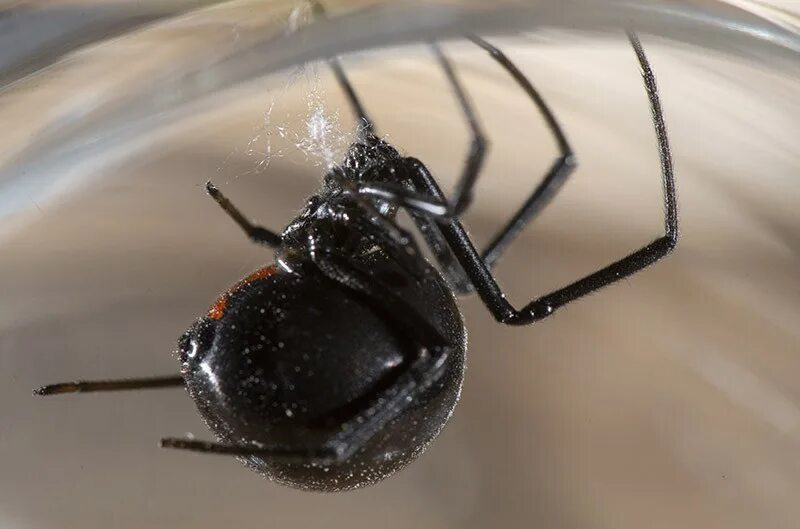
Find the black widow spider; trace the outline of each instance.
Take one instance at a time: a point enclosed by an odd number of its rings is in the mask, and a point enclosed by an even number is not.
[[[640,65],[654,120],[661,161],[666,208],[665,235],[607,267],[517,309],[508,302],[489,270],[515,237],[553,198],[575,166],[575,157],[551,110],[528,80],[501,51],[477,36],[468,37],[503,67],[538,107],[562,152],[537,188],[482,254],[478,253],[458,218],[470,202],[485,150],[485,141],[474,113],[448,60],[435,43],[431,45],[473,133],[472,146],[452,200],[446,198],[422,161],[404,156],[375,134],[374,128],[336,57],[329,62],[361,125],[359,137],[351,146],[341,166],[328,170],[320,193],[309,198],[304,210],[280,234],[250,223],[210,181],[206,190],[254,242],[275,249],[275,264],[260,269],[225,292],[178,341],[182,376],[54,384],[35,390],[38,395],[179,386],[185,386],[218,442],[171,438],[161,439],[162,447],[237,456],[249,467],[281,483],[304,489],[331,491],[351,489],[371,484],[399,470],[423,451],[448,421],[462,389],[467,334],[453,295],[475,290],[498,322],[520,326],[546,318],[563,305],[647,267],[673,250],[677,240],[676,199],[670,152],[654,76],[636,35],[628,35]],[[408,210],[440,266],[441,274],[422,257],[411,235],[394,222],[399,207]]]

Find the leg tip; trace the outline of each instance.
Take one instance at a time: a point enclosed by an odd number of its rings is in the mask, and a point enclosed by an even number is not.
[[[79,390],[77,384],[69,383],[63,383],[59,384],[54,384],[42,386],[33,390],[33,395],[38,396],[45,396],[58,394],[75,392]]]
[[[186,439],[174,438],[163,438],[159,440],[158,445],[160,448],[173,449],[185,449],[191,441]]]
[[[189,450],[196,449],[203,446],[208,443],[187,438],[163,438],[159,440],[159,448],[176,449],[187,449]]]

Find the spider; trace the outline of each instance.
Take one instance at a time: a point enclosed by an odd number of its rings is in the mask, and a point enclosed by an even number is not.
[[[217,442],[169,437],[161,440],[161,447],[238,457],[245,465],[280,483],[308,490],[333,491],[362,487],[388,477],[419,455],[440,432],[451,415],[461,392],[466,354],[466,330],[454,297],[475,291],[498,322],[521,326],[547,318],[562,306],[647,267],[669,253],[677,243],[678,216],[671,157],[655,79],[637,35],[628,35],[642,71],[659,147],[665,199],[665,234],[619,261],[516,309],[511,305],[493,277],[491,267],[524,227],[551,201],[575,167],[575,156],[553,113],[532,84],[502,51],[478,36],[467,37],[499,64],[532,100],[555,138],[561,153],[527,200],[481,254],[477,251],[459,219],[471,201],[487,145],[474,112],[447,57],[435,43],[430,44],[472,132],[471,148],[452,198],[446,198],[426,166],[416,158],[404,156],[378,135],[336,56],[328,61],[360,124],[358,139],[350,146],[342,164],[326,172],[320,192],[308,199],[304,209],[280,234],[252,223],[209,181],[206,191],[253,242],[275,250],[275,262],[253,273],[225,292],[179,339],[180,376],[53,384],[35,390],[38,395],[180,386],[185,386]],[[399,209],[407,210],[439,265],[436,269],[423,258],[413,236],[394,222]]]

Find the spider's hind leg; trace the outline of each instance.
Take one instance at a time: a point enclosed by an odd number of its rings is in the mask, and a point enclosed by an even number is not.
[[[431,47],[451,87],[469,127],[471,135],[470,149],[465,162],[462,174],[457,183],[452,197],[450,201],[450,207],[453,215],[458,216],[464,212],[471,202],[473,197],[473,189],[482,168],[488,143],[482,131],[476,114],[469,100],[465,91],[458,80],[450,61],[436,43],[431,43]]]
[[[516,65],[498,48],[477,36],[469,36],[470,40],[481,48],[509,74],[535,105],[554,138],[559,150],[559,155],[543,178],[520,209],[513,215],[511,220],[498,232],[482,254],[482,259],[490,269],[518,234],[544,209],[558,192],[576,165],[576,159],[563,130],[556,119],[553,112],[535,87]],[[471,201],[474,187],[480,172],[487,143],[479,126],[477,117],[450,63],[438,47],[434,45],[433,48],[449,82],[472,134],[471,148],[461,177],[456,186],[452,200],[454,213],[458,214],[464,211]]]
[[[537,216],[558,192],[576,165],[574,154],[553,112],[528,79],[502,51],[477,36],[471,36],[470,40],[487,52],[493,60],[499,63],[525,92],[540,112],[553,136],[560,153],[548,172],[523,205],[497,234],[483,252],[481,258],[486,268],[490,269],[510,244],[532,219]],[[449,60],[438,45],[432,44],[433,51],[452,89],[472,136],[470,148],[461,176],[456,185],[452,198],[448,202],[435,183],[429,181],[416,166],[422,163],[412,159],[411,178],[418,192],[426,193],[447,203],[451,215],[458,216],[468,207],[472,199],[474,187],[480,173],[488,143],[482,131],[476,114]],[[474,291],[475,287],[442,230],[452,232],[452,225],[448,226],[449,219],[411,213],[415,221],[441,266],[450,286],[459,296]],[[455,231],[463,230],[460,226]]]
[[[639,63],[652,114],[661,163],[662,182],[664,195],[665,223],[664,234],[641,248],[598,271],[553,292],[533,300],[520,310],[513,307],[497,283],[486,263],[475,249],[468,235],[458,220],[440,223],[441,232],[486,306],[498,321],[508,324],[524,325],[549,317],[559,308],[604,287],[626,278],[651,265],[666,255],[675,247],[678,237],[678,221],[676,193],[671,154],[662,110],[654,75],[638,38],[631,33],[629,38]],[[433,177],[421,162],[407,157],[407,162],[414,165],[416,170],[412,174],[418,189],[427,191],[435,198],[442,198],[441,192]]]

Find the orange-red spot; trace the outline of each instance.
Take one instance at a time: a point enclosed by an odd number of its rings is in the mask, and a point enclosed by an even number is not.
[[[218,298],[208,311],[206,316],[217,321],[223,317],[228,301],[231,295],[246,286],[255,281],[266,278],[276,273],[278,269],[275,265],[270,265],[254,272],[237,283]]]

